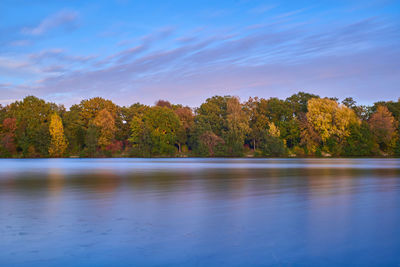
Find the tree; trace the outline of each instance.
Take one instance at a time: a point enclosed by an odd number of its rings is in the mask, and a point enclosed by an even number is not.
[[[269,122],[268,125],[267,135],[264,136],[261,145],[261,150],[263,155],[266,156],[272,156],[276,157],[278,156],[282,156],[286,154],[286,150],[284,142],[279,138],[280,136],[280,132],[273,122]]]
[[[342,104],[349,108],[354,108],[356,106],[356,102],[352,97],[349,97],[345,98],[342,102]]]
[[[226,138],[228,130],[227,111],[227,101],[232,97],[228,96],[213,96],[215,97],[209,98],[196,109],[196,114],[193,128],[191,132],[189,143],[195,153],[199,155],[206,155],[210,153],[207,148],[201,140],[202,135],[207,132],[211,132],[217,136],[221,138]],[[220,145],[213,149],[213,154],[222,155],[227,155],[226,148],[223,144],[227,143],[225,141]]]
[[[378,106],[375,113],[374,112],[369,120],[369,124],[372,132],[377,143],[382,151],[387,152],[392,148],[393,148],[396,136],[396,130],[398,123],[394,118],[392,114],[386,106]]]
[[[51,135],[51,141],[49,149],[49,155],[52,157],[61,157],[64,155],[68,145],[68,143],[65,137],[64,132],[62,121],[59,115],[55,113],[51,115],[51,119],[49,127],[50,137]]]
[[[200,128],[209,128],[212,132],[221,137],[228,131],[227,112],[227,101],[232,97],[228,96],[215,96],[208,99],[202,104],[200,106],[196,111],[197,114],[195,122],[205,124]]]
[[[263,138],[261,146],[262,155],[264,156],[271,157],[275,157],[284,156],[286,153],[286,149],[284,143],[280,138],[269,135],[267,135]]]
[[[45,101],[33,96],[28,96],[21,101],[17,101],[9,105],[9,112],[8,110],[9,117],[12,117],[16,119],[17,128],[15,132],[17,144],[17,150],[22,151],[22,155],[30,157],[37,156],[47,156],[50,143],[49,123],[51,114],[55,113],[62,113],[64,108],[51,103],[46,103]]]
[[[335,138],[339,145],[343,140],[346,137],[350,134],[348,126],[352,123],[359,123],[359,120],[353,110],[343,105],[339,105],[335,100],[324,98],[313,98],[308,101],[307,124],[311,127],[313,131],[317,133],[321,139],[324,144],[331,138]]]
[[[101,111],[105,109],[109,112],[111,116],[114,120],[115,128],[116,126],[116,131],[115,136],[124,136],[123,134],[124,128],[125,130],[124,124],[122,119],[120,107],[114,104],[111,100],[107,100],[103,98],[99,97],[95,97],[90,99],[81,101],[82,102],[78,105],[80,112],[80,119],[82,120],[79,124],[83,126],[86,131],[89,126],[93,121],[99,113]]]
[[[68,141],[68,149],[69,153],[77,155],[84,149],[85,143],[85,138],[87,127],[84,123],[83,119],[81,115],[81,108],[77,105],[73,105],[62,117],[64,128],[64,133]]]
[[[268,123],[268,133],[270,136],[277,137],[277,138],[280,137],[280,131],[275,125],[273,122],[269,122],[271,123]]]
[[[370,156],[374,154],[375,147],[375,143],[373,139],[373,136],[370,130],[369,126],[365,121],[360,124],[356,123],[352,123],[349,127],[350,134],[346,138],[344,148],[342,154],[344,156]]]
[[[87,132],[86,130],[85,143],[86,149],[85,149],[88,156],[91,157],[95,156],[97,151],[98,141],[99,132],[97,127],[92,123],[90,124],[89,125]]]
[[[249,122],[249,132],[248,136],[250,140],[250,143],[253,148],[254,152],[256,150],[263,137],[266,133],[266,129],[268,121],[267,117],[261,113],[258,107],[259,107],[259,100],[257,97],[253,98],[250,97],[248,101],[244,104],[244,109],[247,114],[247,115]]]
[[[305,147],[306,153],[306,154],[310,155],[314,155],[317,150],[319,146],[321,141],[321,137],[314,129],[314,128],[305,115],[300,117],[300,134],[301,140],[300,145],[304,147]]]
[[[166,107],[172,109],[172,106],[170,102],[165,100],[160,100],[162,99],[158,100],[155,104],[155,106],[164,107]]]
[[[192,111],[189,107],[180,107],[175,110],[175,114],[178,116],[181,123],[181,127],[179,129],[177,133],[178,146],[179,152],[182,152],[182,145],[186,144],[188,140],[191,131],[194,124],[194,115]]]
[[[115,121],[113,117],[107,109],[102,109],[97,115],[93,121],[93,124],[97,127],[99,131],[98,144],[104,151],[106,147],[111,144],[114,138],[115,133],[116,129],[115,125]]]
[[[214,155],[214,148],[219,144],[224,144],[224,140],[223,139],[212,132],[210,131],[205,131],[199,138],[200,140],[208,149],[209,156],[213,157]]]
[[[179,118],[170,108],[156,106],[155,107],[149,108],[141,115],[134,118],[131,123],[131,128],[132,132],[130,140],[132,142],[134,150],[144,153],[149,152],[148,156],[159,155],[173,155],[176,151],[175,145],[177,144],[177,133],[181,126]]]
[[[311,99],[315,98],[319,98],[319,96],[317,95],[307,93],[303,92],[299,92],[299,93],[293,95],[287,98],[286,97],[286,102],[289,103],[292,109],[293,114],[297,116],[299,116],[302,112],[303,114],[307,113],[308,109],[308,101]]]
[[[238,98],[232,96],[227,102],[227,122],[228,130],[227,135],[226,142],[230,151],[231,155],[241,155],[243,152],[243,148],[244,142],[246,135],[249,131],[249,126],[247,114],[245,113],[241,104]]]
[[[16,152],[15,137],[15,132],[17,128],[16,123],[16,119],[14,118],[5,118],[3,121],[3,131],[1,139],[2,145],[2,146],[5,151],[6,156],[12,156],[17,153]]]

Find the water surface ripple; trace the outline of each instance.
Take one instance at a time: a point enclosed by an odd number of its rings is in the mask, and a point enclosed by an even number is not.
[[[0,159],[0,266],[400,266],[400,159]]]

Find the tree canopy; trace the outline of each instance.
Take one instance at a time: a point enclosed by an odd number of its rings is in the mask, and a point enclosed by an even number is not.
[[[153,107],[134,102],[131,106],[118,106],[110,100],[99,97],[84,100],[66,110],[63,106],[48,102],[33,96],[29,96],[20,101],[16,101],[6,106],[0,106],[0,157],[58,157],[69,156],[92,157],[128,156],[147,157],[195,156],[228,157],[248,156],[252,157],[309,156],[400,156],[400,101],[379,101],[370,106],[360,105],[351,97],[344,98],[341,102],[336,98],[325,98],[304,92],[300,92],[285,99],[251,97],[245,102],[234,96],[214,96],[205,100],[197,109],[179,104],[173,104],[166,100],[158,100]]]

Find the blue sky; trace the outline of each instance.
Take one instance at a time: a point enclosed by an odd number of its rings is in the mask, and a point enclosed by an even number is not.
[[[212,95],[235,95],[245,100],[250,96],[285,98],[299,91],[306,91],[324,96],[353,97],[361,104],[369,104],[378,100],[397,100],[400,94],[400,3],[395,1],[245,1],[132,1],[128,0],[100,1],[1,0],[0,5],[0,104],[6,104],[29,95],[33,95],[68,106],[90,97],[101,96],[112,100],[119,105],[129,105],[136,102],[152,104],[159,99],[196,106]]]

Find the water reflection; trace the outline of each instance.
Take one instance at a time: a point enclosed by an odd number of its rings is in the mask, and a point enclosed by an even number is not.
[[[59,266],[63,265],[86,266],[179,265],[241,265],[326,265],[395,265],[400,263],[400,227],[400,161],[395,159],[270,159],[99,159],[62,160],[0,160],[0,262],[2,266]]]

